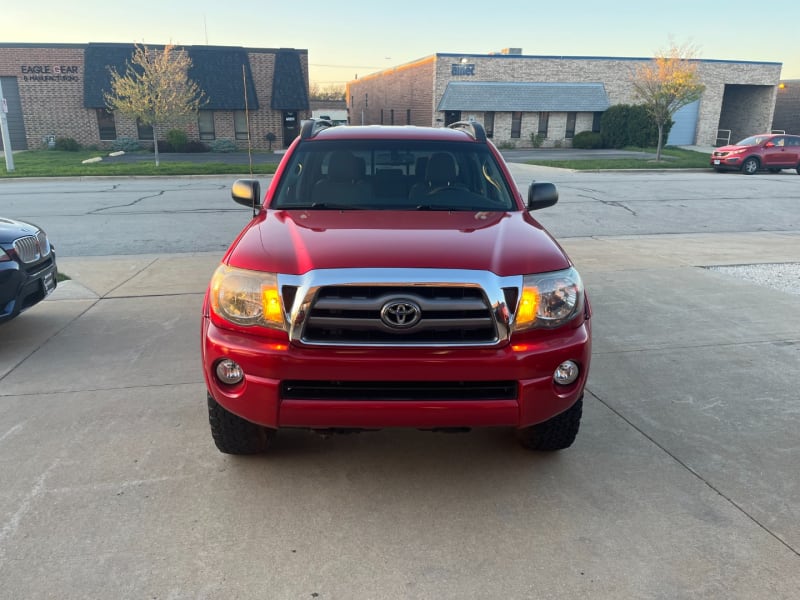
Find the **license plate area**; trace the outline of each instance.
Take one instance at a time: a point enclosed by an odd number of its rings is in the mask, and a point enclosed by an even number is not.
[[[721,161],[717,159],[716,158],[713,162],[714,165],[719,165]]]
[[[52,272],[44,275],[42,279],[42,284],[45,296],[50,295],[56,288],[55,276]]]

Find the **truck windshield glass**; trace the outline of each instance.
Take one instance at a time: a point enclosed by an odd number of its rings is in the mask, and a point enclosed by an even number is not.
[[[272,209],[397,210],[504,211],[516,210],[516,205],[494,157],[487,147],[481,144],[395,140],[349,140],[345,141],[309,141],[299,145],[286,168],[270,205]]]

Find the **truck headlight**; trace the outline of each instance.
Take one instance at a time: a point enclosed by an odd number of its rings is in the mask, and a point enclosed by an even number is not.
[[[515,316],[514,331],[522,331],[534,328],[553,328],[558,327],[572,320],[583,308],[584,288],[578,273],[573,267],[562,271],[524,276],[523,287]]]
[[[241,269],[220,265],[213,275],[210,286],[210,299],[212,310],[221,317],[233,323],[244,326],[260,326],[282,330],[286,330],[282,300],[277,285],[277,278],[275,274]]]

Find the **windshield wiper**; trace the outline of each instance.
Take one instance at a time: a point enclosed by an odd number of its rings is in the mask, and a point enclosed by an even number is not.
[[[317,202],[302,208],[307,209],[335,210],[362,210],[362,207],[356,206],[351,204],[331,203],[321,202]]]

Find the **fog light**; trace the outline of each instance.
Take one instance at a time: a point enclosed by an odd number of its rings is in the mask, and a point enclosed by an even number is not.
[[[217,363],[216,370],[216,374],[219,380],[223,383],[230,385],[238,383],[242,380],[244,376],[242,368],[232,360],[228,359],[224,359]]]
[[[578,377],[580,371],[578,365],[574,362],[569,360],[560,364],[554,372],[554,382],[561,385],[568,385],[574,382]]]

